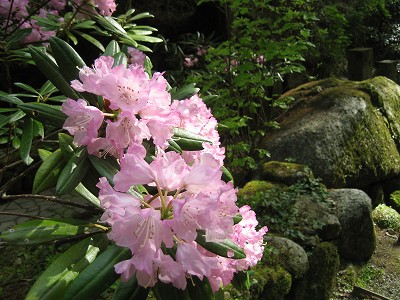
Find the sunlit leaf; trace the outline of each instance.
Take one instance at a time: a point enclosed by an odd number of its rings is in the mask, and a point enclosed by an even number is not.
[[[52,241],[85,233],[88,230],[89,226],[87,222],[82,220],[65,220],[52,219],[46,220],[37,219],[35,220],[31,220],[14,226],[10,229],[3,232],[0,236],[3,240],[16,245],[27,245],[40,244]]]
[[[82,271],[65,292],[63,299],[67,300],[72,299],[76,300],[83,299],[81,300],[94,299],[104,291],[121,276],[115,272],[114,265],[131,257],[131,253],[129,249],[120,247],[115,245],[111,245],[104,251],[86,268]]]
[[[100,234],[88,238],[74,245],[56,259],[38,278],[30,290],[25,299],[28,300],[48,300],[61,299],[69,285],[79,274],[83,270],[96,259],[100,252],[106,248],[108,244],[108,240],[105,234]]]

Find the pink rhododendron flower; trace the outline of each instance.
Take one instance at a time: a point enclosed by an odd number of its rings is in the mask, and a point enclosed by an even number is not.
[[[214,291],[230,283],[235,273],[255,265],[261,258],[263,251],[263,237],[268,228],[255,229],[258,224],[253,211],[247,205],[239,209],[236,203],[236,190],[232,183],[226,183],[221,179],[224,154],[224,149],[220,147],[219,135],[216,129],[217,122],[200,97],[195,95],[185,100],[172,102],[167,83],[161,72],[149,77],[140,64],[113,66],[115,60],[111,57],[101,57],[94,62],[94,67],[83,67],[79,73],[79,80],[72,81],[71,86],[79,92],[89,92],[103,98],[104,113],[81,99],[76,101],[69,99],[63,104],[62,110],[68,117],[63,127],[74,136],[74,141],[79,145],[86,145],[89,154],[100,156],[112,155],[118,158],[120,169],[114,176],[112,185],[103,176],[98,183],[100,204],[105,210],[100,220],[112,227],[107,236],[117,245],[131,249],[132,257],[115,265],[115,270],[124,281],[135,275],[140,286],[152,287],[159,281],[170,284],[179,289],[185,289],[191,276],[195,276],[202,280],[207,277]],[[176,129],[189,131],[205,140],[202,150],[176,152],[167,147]],[[236,259],[231,249],[223,257],[204,249],[198,235],[207,242],[218,243],[229,239],[243,249],[246,258]],[[234,217],[242,214],[242,220],[234,225]]]
[[[80,99],[77,101],[70,99],[62,104],[62,110],[68,117],[64,124],[64,129],[68,130],[70,134],[74,135],[74,141],[79,145],[88,145],[92,139],[98,137],[98,131],[103,121],[104,116],[102,111],[92,106],[88,106],[85,100]]]
[[[29,0],[2,0],[0,4],[0,15],[7,17],[11,9],[11,16],[20,20],[24,17],[29,15],[27,9],[29,6]]]
[[[132,47],[128,47],[127,49],[129,62],[131,64],[137,64],[143,66],[146,58],[146,55],[141,51],[137,49]]]

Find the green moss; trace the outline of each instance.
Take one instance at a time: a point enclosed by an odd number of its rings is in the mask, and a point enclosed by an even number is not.
[[[385,229],[390,228],[396,231],[400,231],[400,215],[397,211],[392,208],[387,206],[384,204],[380,204],[374,209],[372,213],[372,217],[374,221],[380,228]]]
[[[336,275],[339,268],[339,257],[336,246],[328,242],[322,242],[315,247],[309,258],[309,269],[306,275],[298,283],[292,293],[290,299],[304,299],[311,300],[330,299],[333,289],[335,285]]]
[[[284,296],[288,294],[290,290],[292,281],[291,279],[291,275],[280,266],[270,267],[263,265],[259,265],[253,269],[254,273],[254,279],[258,282],[250,288],[251,299],[255,299],[276,300],[284,299]]]
[[[262,175],[264,179],[269,180],[280,183],[283,183],[289,185],[293,184],[301,179],[308,178],[312,178],[314,177],[310,168],[304,165],[300,164],[274,161],[266,162],[262,167]]]
[[[245,186],[238,191],[238,197],[250,197],[255,195],[259,192],[263,192],[282,186],[268,181],[260,180],[253,180],[245,184]]]
[[[398,212],[400,212],[400,190],[397,190],[391,194],[390,197],[389,201],[389,205]]]

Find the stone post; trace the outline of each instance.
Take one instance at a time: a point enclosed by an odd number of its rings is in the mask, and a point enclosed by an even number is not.
[[[373,52],[372,48],[353,48],[348,51],[348,79],[355,81],[360,81],[372,78],[373,68]]]
[[[395,82],[397,82],[397,61],[393,60],[381,60],[383,61],[378,61],[376,64],[376,70],[375,75],[378,76],[384,76],[394,81]]]

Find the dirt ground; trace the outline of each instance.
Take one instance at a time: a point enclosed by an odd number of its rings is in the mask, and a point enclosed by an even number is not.
[[[392,232],[385,229],[383,230],[376,227],[377,246],[370,260],[365,264],[357,266],[347,266],[347,268],[341,270],[338,274],[337,286],[333,296],[332,300],[347,299],[351,300],[378,299],[387,299],[396,300],[400,299],[400,244],[397,243],[398,233]],[[357,296],[352,292],[354,284],[384,297],[376,297],[365,295],[361,296]]]

